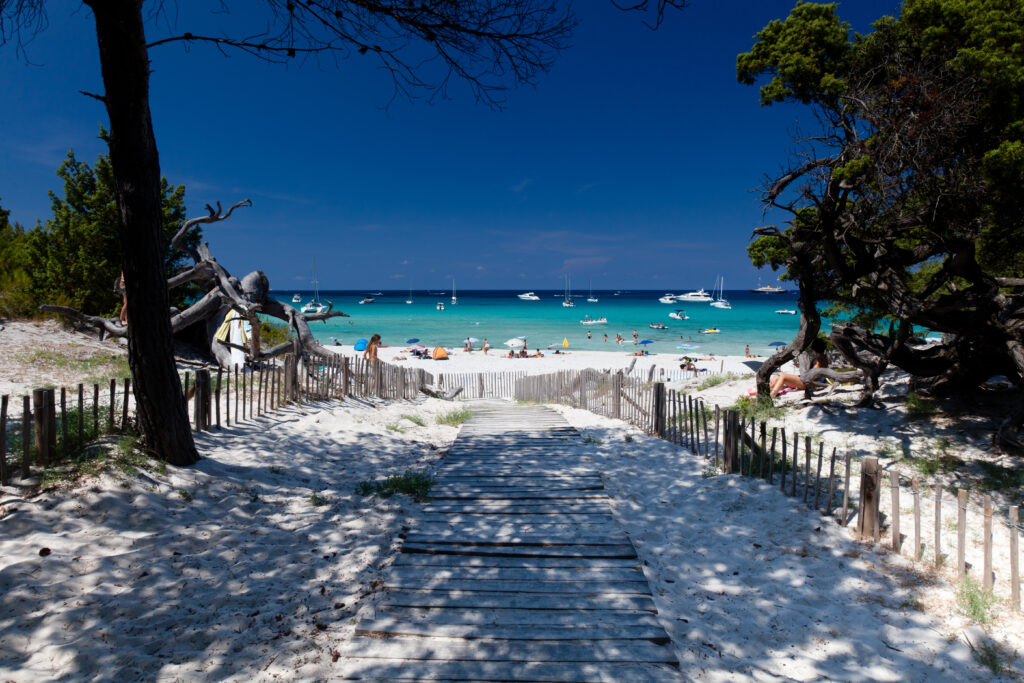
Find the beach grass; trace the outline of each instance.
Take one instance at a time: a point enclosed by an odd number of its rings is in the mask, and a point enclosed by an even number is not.
[[[119,473],[126,476],[134,476],[141,468],[149,468],[161,474],[166,473],[166,464],[150,459],[139,446],[138,436],[134,434],[124,434],[116,437],[112,436],[103,438],[74,454],[59,460],[43,469],[40,474],[40,489],[45,490],[73,486],[84,478],[97,476],[105,472]]]
[[[930,419],[938,413],[939,409],[937,404],[932,400],[913,392],[909,392],[906,397],[906,407],[908,418],[916,420],[923,420]]]
[[[764,422],[775,419],[780,419],[785,416],[786,410],[784,406],[777,405],[770,399],[762,399],[758,397],[740,397],[731,408],[739,411],[741,415],[749,420],[752,419],[756,422]]]
[[[960,582],[957,593],[957,604],[962,614],[976,623],[983,624],[989,624],[994,617],[994,608],[996,604],[996,598],[992,592],[984,589],[970,576],[966,575]]]
[[[440,415],[436,419],[437,424],[454,426],[458,426],[465,422],[473,415],[473,411],[467,408],[459,408]]]
[[[375,481],[366,480],[361,482],[356,486],[355,493],[362,496],[379,495],[384,498],[388,498],[396,494],[403,494],[411,496],[416,501],[426,500],[429,496],[429,492],[435,481],[433,477],[427,474],[408,470],[400,475],[393,475],[383,480]]]
[[[701,391],[728,382],[741,378],[741,376],[735,373],[730,372],[722,374],[712,375],[703,380],[697,385],[696,390]]]
[[[425,421],[420,417],[416,415],[402,414],[399,419],[404,419],[416,425],[421,427],[425,426]]]

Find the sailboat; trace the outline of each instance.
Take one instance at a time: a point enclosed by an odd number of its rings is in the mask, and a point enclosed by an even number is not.
[[[731,309],[731,304],[724,297],[724,277],[720,277],[717,283],[718,287],[717,297],[710,304],[711,307],[723,309]]]
[[[458,304],[457,296],[456,293],[456,289],[455,280],[453,277],[453,287],[452,292],[451,303],[454,305]]]
[[[328,305],[320,301],[319,295],[317,274],[314,256],[313,263],[313,275],[314,295],[313,299],[301,307],[300,312],[304,314],[309,313],[320,313],[328,310]]]
[[[566,275],[566,288],[562,305],[564,307],[575,307],[575,303],[571,295],[570,291],[571,287],[569,278]]]
[[[407,304],[411,304],[413,303],[412,294],[411,279],[410,282],[409,293],[408,297],[405,302]]]
[[[590,291],[589,295],[587,299],[587,302],[594,303],[599,302],[598,298],[594,297],[592,289],[592,279],[590,282]]]

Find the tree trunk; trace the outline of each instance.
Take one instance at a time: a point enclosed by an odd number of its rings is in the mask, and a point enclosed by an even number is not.
[[[128,350],[140,429],[145,447],[160,459],[175,465],[191,465],[199,459],[192,437],[173,354],[168,291],[163,267],[165,247],[161,231],[161,204],[159,160],[148,101],[149,64],[143,25],[141,0],[85,0],[94,12],[104,87],[104,99],[110,122],[109,149],[120,216],[119,234],[128,304]]]

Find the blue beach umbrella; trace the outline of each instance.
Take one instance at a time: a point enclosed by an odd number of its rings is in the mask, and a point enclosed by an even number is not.
[[[409,344],[414,344],[420,341],[418,338],[410,338],[412,339],[408,339],[406,343]]]
[[[362,338],[357,340],[354,346],[354,351],[363,351],[366,349],[368,342],[365,338]]]
[[[646,339],[639,342],[640,345],[644,345],[654,343],[652,340]]]
[[[773,347],[785,346],[788,345],[784,342],[779,341],[775,341],[767,345]]]

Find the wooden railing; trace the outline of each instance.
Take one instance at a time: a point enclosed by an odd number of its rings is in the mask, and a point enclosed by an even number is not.
[[[860,457],[850,451],[838,458],[838,449],[799,433],[787,435],[785,428],[768,428],[767,423],[745,418],[735,409],[706,410],[703,401],[667,388],[664,383],[623,376],[622,372],[586,370],[526,376],[515,383],[516,400],[567,405],[628,422],[648,434],[674,442],[713,461],[715,472],[765,479],[790,497],[800,498],[809,510],[818,512],[846,528],[856,518],[853,534],[866,541],[880,543],[885,530],[889,549],[916,562],[930,560],[936,567],[953,566],[942,548],[952,549],[953,541],[942,538],[942,519],[956,517],[956,576],[963,579],[973,568],[983,589],[1007,594],[1012,610],[1021,610],[1019,568],[1021,527],[1018,505],[1009,505],[1004,515],[995,511],[991,495],[982,495],[980,508],[968,506],[968,490],[944,491],[942,484],[923,485],[916,476],[908,477],[892,471],[884,475],[875,456]],[[932,521],[922,529],[922,495],[932,497]],[[980,543],[968,537],[968,520],[980,518]],[[998,549],[993,529],[999,528],[1008,545]],[[902,509],[900,500],[910,496],[913,506],[909,512]],[[1003,564],[997,571],[996,550],[1005,550]],[[888,478],[889,496],[882,495]],[[924,552],[929,536],[932,548]]]

